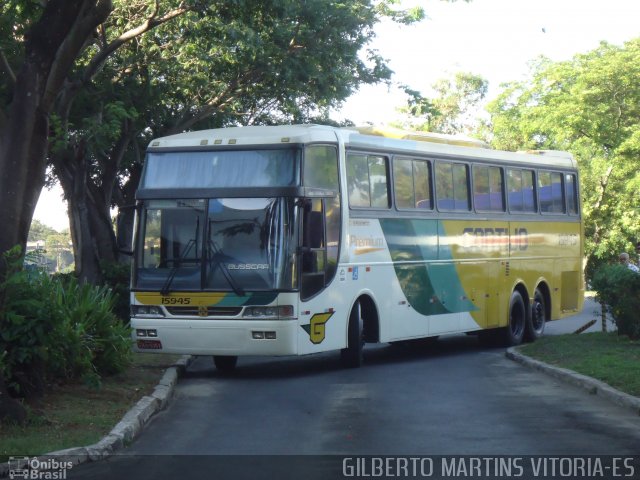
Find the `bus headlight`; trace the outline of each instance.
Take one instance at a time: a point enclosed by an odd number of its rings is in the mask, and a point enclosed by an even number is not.
[[[160,306],[148,305],[132,305],[131,308],[131,312],[133,316],[151,316],[158,317],[158,316],[165,317],[164,312]]]
[[[285,318],[289,318],[293,317],[294,310],[292,305],[284,305],[284,306],[258,307],[248,307],[244,309],[243,317],[248,318],[276,318],[280,319]]]

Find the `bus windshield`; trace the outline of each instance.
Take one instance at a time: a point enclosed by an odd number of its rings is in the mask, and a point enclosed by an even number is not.
[[[136,264],[135,288],[146,290],[159,290],[165,294],[171,291],[200,290],[232,291],[241,296],[246,291],[285,290],[295,288],[293,271],[294,247],[293,219],[294,199],[278,197],[274,198],[229,198],[166,200],[152,200],[144,202],[141,217],[139,237],[141,243]]]

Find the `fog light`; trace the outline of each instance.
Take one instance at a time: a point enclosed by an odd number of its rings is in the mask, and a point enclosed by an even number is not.
[[[253,331],[252,334],[253,339],[264,339],[264,332],[258,331]]]

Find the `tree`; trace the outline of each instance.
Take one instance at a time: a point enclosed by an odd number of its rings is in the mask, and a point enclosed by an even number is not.
[[[321,26],[323,1],[308,1],[300,8],[297,2],[276,2],[176,0],[48,0],[7,0],[0,5],[0,200],[0,253],[16,245],[25,246],[34,209],[45,179],[47,161],[51,160],[66,192],[74,197],[71,212],[72,235],[82,251],[76,258],[85,280],[97,279],[95,251],[107,251],[109,247],[95,246],[114,233],[101,234],[111,228],[103,207],[111,203],[113,191],[108,185],[117,181],[122,153],[137,135],[155,131],[170,131],[165,122],[178,112],[181,128],[187,128],[229,105],[267,109],[272,108],[269,101],[277,98],[288,115],[297,111],[296,101],[306,98],[299,89],[291,94],[282,89],[273,97],[254,95],[253,86],[307,81],[310,92],[323,93],[328,104],[361,83],[385,76],[386,68],[374,53],[371,68],[358,61],[352,48],[350,61],[359,67],[350,72],[356,76],[348,80],[347,70],[338,68],[334,73],[339,82],[312,82],[314,73],[329,75],[333,60],[331,43],[323,45],[324,55],[317,57],[310,74],[306,76],[303,51],[316,48],[310,41],[314,34],[330,31],[334,26],[327,21]],[[165,112],[146,124],[147,132],[142,132],[134,122],[146,108],[132,109],[123,100],[92,98],[96,110],[80,98],[109,91],[108,78],[115,80],[110,93],[120,96],[133,66],[141,69],[146,45],[161,60],[163,50],[181,30],[183,39],[189,39],[189,26],[206,35],[224,33],[222,45],[227,50],[200,51],[210,58],[221,55],[232,59],[238,46],[247,45],[245,59],[254,60],[252,69],[244,70],[234,69],[227,88],[208,98],[206,105],[190,102],[195,92],[206,94],[207,85],[193,83],[194,90],[166,82],[165,89],[171,86],[185,102],[167,102],[155,96],[154,88],[163,79],[150,76],[152,69],[133,81],[139,82],[137,94],[146,86],[149,90],[143,99],[155,98]],[[369,40],[377,15],[396,1],[354,1],[330,4],[334,11],[329,19],[338,23],[344,18],[361,15],[360,28],[337,31],[327,37],[359,47]],[[173,49],[176,68],[189,66],[195,81],[206,77],[206,62],[189,62],[187,51],[199,49],[202,38],[192,36],[185,52]],[[140,40],[144,34],[170,22],[187,17],[192,21],[171,32],[160,33],[146,44]],[[10,401],[0,373],[0,419],[9,412],[13,417],[20,408]],[[251,26],[265,18],[275,36],[270,49],[261,49],[264,34]],[[69,120],[83,109],[96,127],[83,131]],[[232,25],[225,30],[222,22],[238,18],[250,27],[243,30]],[[273,64],[283,67],[284,58],[295,59],[286,69],[262,75]],[[265,16],[252,17],[249,11],[262,15],[255,4],[265,4]],[[88,207],[92,202],[102,207],[94,217]],[[396,12],[397,17],[409,20],[417,14]],[[306,28],[305,22],[314,22],[322,31]],[[309,95],[302,105],[306,107],[313,105],[313,97]],[[125,46],[130,47],[127,54],[115,57]],[[0,279],[4,276],[7,266],[0,264]],[[96,191],[88,185],[92,182],[104,190]],[[129,173],[132,178],[137,173],[133,167]],[[171,106],[180,108],[180,112],[170,111]],[[105,81],[95,81],[103,73]],[[104,161],[113,154],[115,161]],[[239,102],[242,90],[247,95]],[[105,129],[104,117],[110,118]],[[117,140],[109,145],[108,138]]]
[[[0,87],[1,108],[0,115],[0,222],[4,227],[0,230],[0,251],[6,251],[14,245],[25,245],[34,209],[45,178],[50,120],[50,116],[58,95],[79,54],[86,46],[97,26],[105,20],[111,11],[111,2],[106,0],[50,0],[43,6],[36,2],[12,0],[4,3],[0,8],[0,64],[4,73]],[[5,269],[0,265],[0,274]]]
[[[436,95],[432,98],[425,97],[419,92],[405,87],[405,91],[409,96],[407,104],[402,110],[411,116],[406,126],[415,130],[449,134],[470,134],[476,129],[475,120],[479,108],[487,93],[488,87],[488,81],[480,76],[466,72],[456,72],[454,75],[437,80],[431,87]]]
[[[119,247],[129,244],[129,239],[116,239],[110,220],[110,207],[121,206],[120,232],[130,232],[133,197],[139,178],[144,149],[150,138],[180,132],[188,129],[229,125],[302,122],[319,115],[347,97],[360,85],[389,79],[391,72],[375,51],[368,51],[366,61],[359,59],[359,53],[371,39],[384,2],[375,5],[369,0],[352,0],[340,3],[317,0],[302,2],[292,0],[267,2],[213,2],[203,11],[191,11],[120,47],[75,97],[74,103],[57,108],[58,140],[50,158],[68,201],[76,255],[76,267],[85,281],[98,282],[100,277],[100,262],[117,260]],[[119,1],[108,21],[101,26],[104,49],[125,35],[124,31],[143,20],[129,2]],[[393,16],[406,23],[420,18],[420,13],[396,11]],[[92,56],[82,61],[90,66]]]
[[[58,95],[79,54],[86,46],[97,26],[105,20],[111,11],[111,2],[107,0],[50,0],[44,4],[23,0],[11,0],[0,5],[0,67],[3,72],[0,90],[0,222],[0,252],[7,251],[15,245],[25,246],[34,209],[45,179],[51,112]],[[0,419],[7,416],[24,421],[24,409],[10,398],[0,371]],[[0,278],[4,277],[8,267],[0,262]]]
[[[611,259],[617,252],[631,247],[640,235],[640,171],[637,167],[637,159],[640,152],[640,67],[640,39],[635,39],[619,47],[603,42],[596,50],[576,56],[570,61],[555,63],[543,58],[534,63],[531,80],[508,85],[498,98],[490,104],[492,144],[496,147],[513,150],[524,149],[557,149],[571,151],[578,161],[581,175],[582,207],[585,220],[586,249],[590,267],[602,261]]]

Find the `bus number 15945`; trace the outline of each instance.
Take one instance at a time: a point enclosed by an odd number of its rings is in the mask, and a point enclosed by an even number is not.
[[[191,303],[191,298],[185,297],[162,297],[161,302],[164,305],[190,305]]]

